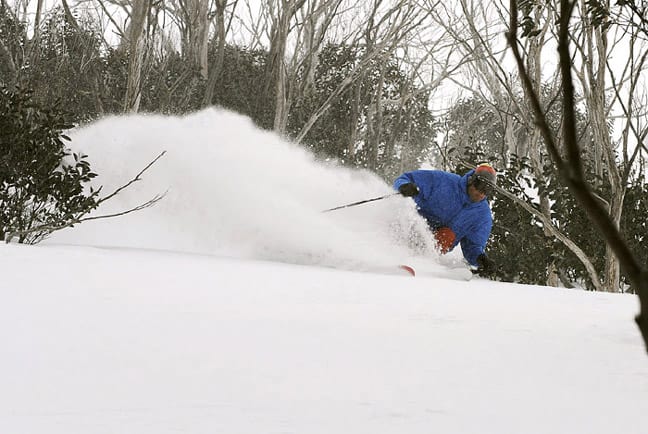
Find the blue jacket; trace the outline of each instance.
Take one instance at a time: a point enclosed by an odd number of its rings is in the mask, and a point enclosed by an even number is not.
[[[451,249],[460,243],[464,258],[473,266],[477,266],[477,258],[484,250],[492,228],[492,217],[489,202],[485,199],[478,202],[472,202],[467,192],[467,182],[474,169],[463,176],[438,170],[419,170],[404,173],[394,181],[394,188],[398,189],[401,185],[414,182],[418,187],[421,193],[413,197],[417,205],[418,212],[426,219],[433,230],[442,227],[448,227],[457,235]]]

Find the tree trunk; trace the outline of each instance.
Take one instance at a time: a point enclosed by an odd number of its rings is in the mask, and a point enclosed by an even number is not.
[[[43,0],[37,0],[36,9],[34,17],[34,30],[32,38],[28,41],[26,49],[26,56],[25,56],[29,63],[36,64],[38,63],[39,54],[38,53],[38,48],[40,44],[41,24],[41,20],[43,4]]]
[[[17,77],[17,70],[14,61],[10,52],[0,40],[0,83],[4,83],[8,87],[12,87],[16,83]]]
[[[350,116],[350,126],[351,130],[349,136],[349,141],[347,147],[347,151],[349,162],[353,162],[355,158],[356,147],[358,139],[358,123],[360,118],[361,108],[361,98],[362,80],[359,80],[353,87],[352,92]]]
[[[618,259],[613,250],[609,245],[606,245],[604,280],[605,290],[608,292],[618,292],[621,290],[620,283],[620,268]],[[625,188],[624,190],[612,195],[610,203],[610,217],[617,229],[619,229],[621,220],[625,195]]]
[[[560,280],[557,268],[556,269],[555,261],[552,261],[549,265],[547,275],[548,273],[547,282],[546,280],[547,286],[555,287],[559,287]]]
[[[288,30],[289,18],[286,11],[282,9],[281,14],[273,25],[270,58],[268,63],[267,82],[267,90],[269,95],[271,89],[274,93],[274,106],[275,112],[273,124],[273,130],[279,134],[283,134],[285,129],[285,123],[284,118],[286,114],[285,73],[285,55],[286,41],[288,34]]]
[[[184,40],[183,43],[184,55],[189,61],[195,70],[199,71],[200,75],[206,80],[208,79],[208,53],[209,31],[209,19],[208,15],[209,7],[209,0],[184,0],[183,16],[185,21],[184,26],[185,31],[183,36]]]
[[[608,210],[611,220],[618,229],[620,223],[625,193],[625,183],[620,174],[608,124],[608,105],[606,101],[606,63],[609,55],[608,51],[607,32],[603,27],[594,27],[590,25],[584,29],[584,37],[583,50],[589,62],[584,62],[583,70],[579,77],[583,86],[586,106],[591,120],[590,125],[593,137],[593,164],[597,175],[602,178],[606,173],[610,188],[610,196]],[[620,287],[620,280],[619,261],[609,246],[606,249],[604,279],[604,287],[606,292],[618,292]],[[581,1],[581,16],[587,17],[587,7],[585,1]]]
[[[382,134],[383,111],[382,102],[382,92],[384,85],[385,69],[381,67],[380,76],[376,84],[376,88],[370,105],[370,111],[367,117],[367,137],[366,142],[369,156],[368,163],[368,168],[374,171],[378,169],[379,165]]]
[[[273,130],[282,136],[285,132],[288,118],[289,106],[287,89],[286,64],[285,60],[287,39],[291,29],[290,26],[291,21],[299,8],[304,4],[305,0],[280,0],[280,9],[274,18],[271,33],[271,44],[269,58],[266,75],[267,85],[266,91],[269,95],[271,90],[274,92],[275,114],[273,124]]]
[[[134,0],[133,7],[131,14],[131,22],[127,31],[127,45],[129,54],[128,75],[127,86],[124,101],[124,112],[138,113],[141,97],[141,81],[144,55],[146,48],[146,30],[148,21],[148,17],[151,9],[151,0]]]
[[[226,0],[216,0],[215,5],[216,3],[216,45],[217,45],[214,62],[209,70],[209,74],[205,92],[203,99],[203,106],[206,107],[212,104],[215,91],[222,70],[225,53],[225,39],[226,35],[225,22],[225,14]]]

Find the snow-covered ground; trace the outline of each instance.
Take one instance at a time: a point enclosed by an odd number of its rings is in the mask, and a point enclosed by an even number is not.
[[[318,433],[494,433],[646,433],[648,429],[648,358],[633,320],[639,306],[635,296],[497,283],[481,279],[462,281],[449,268],[459,264],[459,252],[440,258],[434,253],[409,200],[396,197],[330,213],[321,210],[391,192],[389,185],[372,175],[318,162],[303,150],[256,129],[243,117],[210,109],[185,118],[142,117],[110,118],[73,133],[73,147],[87,151],[106,193],[129,180],[163,149],[168,153],[137,183],[97,213],[103,214],[133,206],[167,189],[167,196],[157,206],[116,219],[89,222],[60,233],[39,246],[1,245],[0,322],[0,434]],[[420,274],[412,279],[394,266],[402,261],[415,265]]]

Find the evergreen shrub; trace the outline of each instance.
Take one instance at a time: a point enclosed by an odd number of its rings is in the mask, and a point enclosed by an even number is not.
[[[32,244],[40,241],[53,231],[68,225],[80,216],[97,207],[99,190],[84,189],[84,185],[97,175],[91,171],[87,156],[73,153],[63,143],[70,139],[63,133],[72,126],[66,120],[65,114],[56,107],[45,107],[34,101],[32,91],[20,88],[11,90],[0,86],[0,239],[5,240],[13,234],[19,242]]]

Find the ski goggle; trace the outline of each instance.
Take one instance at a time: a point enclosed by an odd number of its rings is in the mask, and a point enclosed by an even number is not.
[[[478,175],[473,175],[472,185],[480,192],[487,196],[491,196],[495,190],[494,186],[492,182]]]

